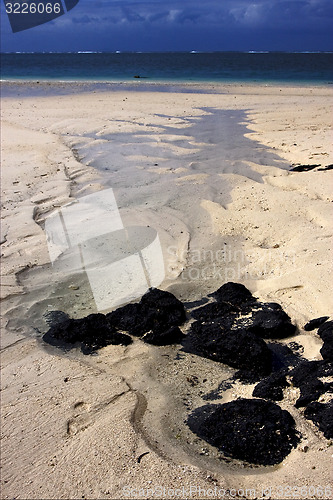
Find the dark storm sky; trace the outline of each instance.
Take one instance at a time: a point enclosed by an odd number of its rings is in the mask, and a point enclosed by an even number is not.
[[[12,33],[2,2],[1,5],[2,51],[170,51],[267,50],[300,51],[325,51],[333,50],[333,0],[294,0],[290,1],[274,0],[184,0],[180,1],[168,0],[143,1],[139,0],[81,0],[71,11],[49,23],[18,33]]]

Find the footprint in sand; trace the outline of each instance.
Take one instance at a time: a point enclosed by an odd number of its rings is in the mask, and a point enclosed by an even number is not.
[[[73,416],[67,420],[67,435],[73,436],[86,429],[96,421],[96,416],[101,412],[109,407],[109,405],[115,403],[119,398],[128,393],[132,389],[128,388],[120,393],[114,395],[107,399],[93,406],[88,403],[81,401],[76,402],[73,406]]]
[[[74,413],[73,417],[67,421],[67,434],[71,436],[75,435],[79,432],[85,429],[94,422],[89,414],[90,405],[82,401],[80,401],[75,403],[73,407]]]

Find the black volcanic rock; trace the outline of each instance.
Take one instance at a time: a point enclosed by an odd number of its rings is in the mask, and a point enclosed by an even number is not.
[[[323,359],[328,361],[333,362],[333,321],[327,321],[322,324],[319,328],[317,332],[320,337],[324,342],[324,343],[320,351],[321,355],[322,355]]]
[[[111,327],[105,316],[106,315],[100,314],[91,314],[84,318],[76,319],[72,319],[68,318],[61,322],[51,326],[49,330],[43,335],[43,340],[48,343],[55,346],[69,349],[75,347],[75,345],[81,344],[81,349],[84,354],[89,354],[101,348],[111,344],[116,345],[128,345],[133,341],[130,337],[119,332],[117,332],[115,328]]]
[[[238,399],[238,400],[219,405],[206,405],[193,411],[188,418],[187,423],[191,430],[198,436],[219,449],[224,455],[258,465],[274,465],[281,462],[299,442],[300,434],[296,431],[294,419],[286,410],[282,410],[277,404],[267,401],[256,399]]]
[[[107,314],[107,318],[111,325],[117,328],[128,332],[132,335],[140,337],[150,331],[154,331],[158,332],[165,331],[171,327],[181,325],[186,319],[186,314],[184,306],[174,295],[168,292],[156,289],[150,289],[141,299],[139,303],[129,304]]]
[[[306,331],[311,331],[319,327],[329,319],[329,316],[323,316],[325,317],[321,317],[313,319],[307,323],[305,324],[304,329]]]
[[[331,170],[333,169],[333,164],[331,164],[327,165],[328,166],[322,168],[318,168],[318,171],[322,171]]]
[[[142,338],[143,341],[150,344],[158,346],[162,346],[181,343],[181,342],[185,336],[177,325],[166,330],[156,331],[156,330],[146,333]]]
[[[333,362],[333,340],[328,340],[326,341],[325,341],[321,349],[320,348],[320,352],[324,360],[328,361]]]
[[[253,391],[252,396],[258,398],[262,398],[277,401],[281,401],[283,398],[283,389],[289,385],[286,378],[286,369],[278,372],[273,373],[268,377],[259,382],[255,387]]]
[[[106,314],[107,319],[112,327],[114,327],[120,330],[126,331],[134,336],[142,336],[145,332],[149,330],[148,322],[149,318],[143,315],[142,309],[139,303],[130,303],[111,312]]]
[[[250,373],[252,378],[256,380],[261,377],[270,373],[272,366],[272,354],[267,345],[263,340],[249,331],[241,329],[233,330],[224,330],[220,324],[211,323],[203,324],[196,322],[191,325],[191,328],[183,343],[184,350],[213,360]]]
[[[296,402],[295,407],[303,407],[316,400],[323,394],[328,391],[333,389],[333,384],[328,382],[324,382],[320,379],[333,376],[333,363],[324,360],[322,361],[309,361],[305,360],[290,372],[293,384],[300,389],[300,396]]]
[[[328,321],[321,325],[318,330],[317,333],[324,342],[327,341],[332,341],[333,339],[333,321]]]
[[[255,302],[256,299],[247,288],[243,285],[239,283],[228,282],[223,285],[217,290],[209,295],[215,298],[217,302],[225,302],[230,304],[233,306],[238,306],[247,302]]]
[[[220,325],[224,329],[231,329],[233,330],[246,329],[260,337],[265,338],[277,339],[292,336],[295,332],[296,326],[292,324],[290,318],[277,303],[263,303],[256,301],[248,301],[236,306],[226,302],[214,302],[206,305],[191,312],[192,317],[203,323],[212,323]]]
[[[183,343],[184,350],[216,361],[222,362],[240,370],[236,376],[245,382],[256,381],[261,377],[270,374],[272,370],[272,352],[262,338],[277,339],[288,337],[295,333],[296,328],[291,322],[290,318],[278,303],[262,303],[255,299],[244,285],[229,282],[225,284],[212,294],[216,301],[194,310],[190,313],[197,321],[193,323]]]
[[[160,324],[163,323],[165,327],[178,326],[184,323],[186,319],[186,314],[184,306],[172,293],[154,288],[151,288],[146,294],[142,296],[140,303],[144,311],[150,314],[155,322]]]
[[[232,305],[225,302],[213,302],[191,311],[191,316],[197,320],[204,322],[211,322],[228,314],[235,311],[235,309]]]
[[[306,418],[312,420],[318,427],[322,431],[324,435],[327,439],[333,439],[333,400],[328,403],[324,403],[314,402],[309,404],[306,409],[304,415]]]
[[[298,165],[291,168],[290,171],[295,172],[304,172],[312,170],[317,167],[319,167],[322,165],[318,164],[314,164],[312,165]]]
[[[291,336],[295,333],[296,326],[292,324],[290,318],[283,310],[279,304],[273,303],[264,303],[259,310],[253,310],[252,317],[252,323],[249,327],[250,330],[257,335],[263,338],[279,339]]]

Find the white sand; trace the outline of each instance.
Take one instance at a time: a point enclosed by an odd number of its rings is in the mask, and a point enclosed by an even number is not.
[[[81,283],[69,279],[56,288],[50,276],[49,258],[43,222],[48,214],[74,198],[112,187],[125,225],[149,225],[158,231],[164,255],[166,277],[161,286],[185,301],[198,299],[228,281],[242,281],[260,300],[279,301],[300,329],[295,340],[304,346],[307,359],[321,359],[319,337],[301,330],[305,322],[315,317],[332,314],[331,257],[332,231],[332,171],[288,172],[292,163],[333,163],[330,104],[333,92],[328,88],[242,87],[225,86],[221,94],[140,92],[95,93],[53,97],[2,99],[2,294],[3,300],[2,363],[2,498],[156,498],[158,492],[141,492],[137,489],[166,487],[165,498],[172,496],[168,488],[184,488],[182,497],[204,498],[203,489],[243,489],[245,498],[262,498],[262,489],[272,488],[270,498],[288,498],[288,487],[303,487],[302,499],[310,487],[329,486],[332,449],[322,434],[293,407],[298,391],[289,389],[281,406],[291,412],[303,437],[301,444],[276,468],[239,469],[214,459],[214,453],[199,455],[204,443],[198,443],[183,422],[189,410],[203,404],[198,391],[187,386],[187,375],[210,376],[207,392],[217,387],[227,370],[190,354],[176,360],[178,347],[156,348],[136,340],[129,348],[107,346],[95,356],[84,356],[77,352],[65,355],[41,344],[32,327],[45,328],[42,316],[47,309],[61,309],[79,317],[96,310]],[[225,393],[225,402],[251,393],[252,387],[242,386]],[[314,498],[325,498],[317,488]],[[231,490],[224,498],[236,497]],[[188,392],[188,409],[183,400]]]

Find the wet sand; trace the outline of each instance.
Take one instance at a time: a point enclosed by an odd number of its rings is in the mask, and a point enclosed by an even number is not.
[[[83,275],[67,273],[60,280],[53,275],[45,233],[45,219],[56,209],[77,198],[112,188],[124,226],[150,226],[158,232],[163,253],[165,277],[160,287],[173,293],[189,306],[228,281],[242,282],[261,300],[280,302],[299,329],[293,339],[303,346],[306,359],[319,359],[322,342],[315,333],[302,330],[306,321],[332,312],[330,272],[332,234],[331,213],[332,171],[289,172],[292,164],[320,164],[324,167],[332,163],[331,119],[329,107],[333,92],[328,88],[225,86],[217,92],[142,92],[128,91],[79,93],[75,95],[3,98],[2,109],[2,172],[3,194],[2,225],[2,367],[2,434],[2,498],[157,498],[163,487],[166,499],[177,489],[179,498],[208,498],[208,490],[218,488],[220,498],[242,497],[263,498],[263,488],[271,498],[288,498],[291,488],[314,488],[330,486],[330,443],[293,405],[299,395],[296,388],[287,389],[281,406],[293,415],[304,440],[280,465],[273,467],[249,467],[235,461],[224,461],[214,449],[193,435],[184,422],[189,412],[207,401],[226,402],[252,393],[253,386],[237,384],[225,391],[220,384],[234,374],[232,368],[180,351],[180,346],[152,347],[137,339],[128,347],[108,346],[93,356],[84,356],[76,350],[66,354],[41,342],[41,334],[47,330],[45,313],[60,309],[77,318],[97,311],[92,291]],[[314,498],[323,498],[317,488]],[[195,375],[200,383],[190,384]]]

